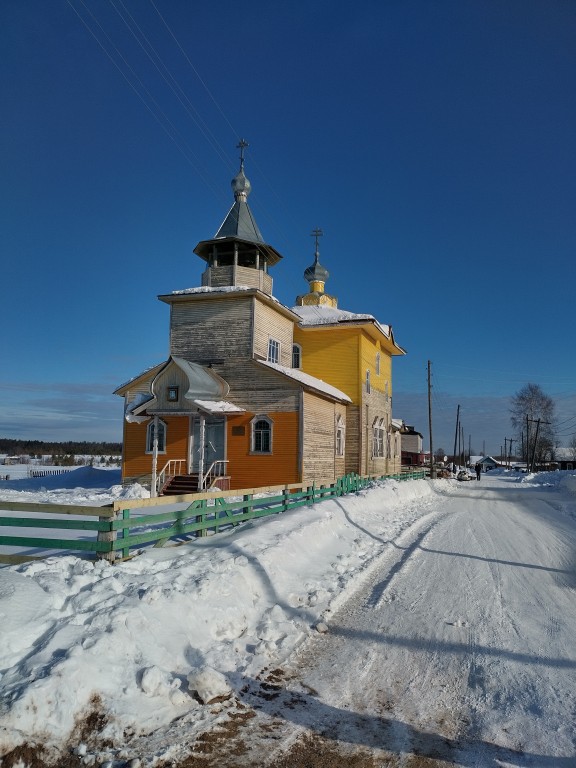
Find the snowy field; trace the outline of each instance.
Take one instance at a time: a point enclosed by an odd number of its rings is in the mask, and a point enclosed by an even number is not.
[[[576,559],[576,474],[517,475],[505,473],[484,475],[481,482],[458,483],[454,480],[383,482],[369,490],[243,525],[235,531],[176,547],[149,550],[117,566],[68,556],[52,557],[32,563],[0,568],[1,670],[0,757],[21,744],[43,745],[45,755],[74,752],[82,764],[112,768],[176,764],[194,750],[195,739],[217,728],[247,706],[239,703],[251,684],[277,668],[307,668],[316,694],[306,709],[312,722],[330,679],[340,698],[337,712],[358,713],[372,705],[352,693],[354,675],[367,690],[366,669],[371,669],[395,715],[394,755],[410,755],[418,733],[427,733],[440,702],[445,710],[443,739],[455,743],[464,723],[476,736],[450,753],[453,766],[576,766],[573,713],[576,709]],[[0,484],[0,500],[94,505],[141,493],[143,489],[123,489],[114,470],[83,469],[55,477]],[[444,636],[428,648],[432,657],[419,661],[409,632],[424,634],[432,610]],[[448,675],[462,676],[461,664],[467,664],[467,718],[454,711]],[[492,524],[502,524],[503,538],[514,525],[516,553],[495,556],[498,537],[484,535]],[[386,631],[391,631],[386,671],[374,669],[373,638]],[[278,742],[287,746],[307,727],[292,705],[291,723],[279,729]],[[332,643],[331,659],[344,648],[351,669],[334,671],[335,661],[318,663],[321,646]],[[507,572],[540,581],[513,583],[519,600],[512,630]],[[493,669],[492,687],[501,686],[499,697],[486,680],[497,647],[511,647],[503,656],[512,667]],[[353,630],[359,603],[372,614],[364,633]],[[417,576],[433,551],[443,571]],[[349,745],[361,743],[344,725],[339,737]],[[402,594],[401,575],[411,573],[410,594]],[[427,593],[433,575],[445,586]],[[262,762],[219,762],[222,766],[266,764]],[[528,672],[520,674],[515,666],[529,659]],[[439,557],[457,546],[458,558]],[[456,568],[478,566],[487,570],[459,572]],[[407,669],[414,663],[412,677],[394,669]],[[432,546],[433,531],[443,533]],[[463,557],[467,546],[479,548]]]

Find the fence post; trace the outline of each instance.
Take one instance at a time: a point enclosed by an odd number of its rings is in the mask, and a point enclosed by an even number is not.
[[[308,486],[307,492],[308,496],[308,506],[312,506],[314,504],[315,500],[315,482],[314,480],[312,486]]]
[[[196,516],[196,522],[201,523],[206,521],[206,514],[207,500],[200,500],[198,504],[202,513]],[[207,532],[206,527],[195,532],[197,537],[203,537],[207,536]]]
[[[99,521],[104,522],[109,524],[109,529],[104,531],[98,531],[97,538],[97,542],[105,542],[109,543],[109,547],[104,551],[98,551],[96,554],[98,559],[104,559],[111,563],[114,563],[116,555],[114,547],[117,537],[117,531],[113,529],[113,521],[117,518],[116,513],[112,518],[99,516]]]
[[[125,559],[129,557],[129,544],[123,542],[122,553],[122,558]],[[128,539],[130,535],[130,527],[122,527],[122,539]],[[122,512],[122,520],[130,520],[130,509],[123,509]]]

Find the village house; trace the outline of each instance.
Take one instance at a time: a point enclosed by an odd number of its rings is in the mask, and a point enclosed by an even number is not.
[[[205,263],[201,286],[157,297],[170,307],[169,358],[122,385],[114,392],[124,398],[123,480],[150,482],[152,493],[186,493],[216,485],[235,489],[294,483],[330,482],[346,473],[385,474],[400,470],[400,443],[391,420],[391,357],[405,353],[395,342],[391,327],[382,325],[369,315],[358,315],[337,309],[337,300],[323,292],[328,273],[319,263],[317,237],[315,263],[304,273],[311,289],[290,309],[274,299],[271,269],[283,258],[275,248],[265,242],[247,202],[251,186],[244,172],[244,141],[240,141],[240,170],[231,182],[235,201],[214,238],[199,242],[193,252]]]
[[[421,466],[430,461],[429,454],[423,450],[423,435],[419,432],[415,430],[414,426],[407,425],[402,422],[400,430],[401,438],[401,448],[402,464],[406,466]]]

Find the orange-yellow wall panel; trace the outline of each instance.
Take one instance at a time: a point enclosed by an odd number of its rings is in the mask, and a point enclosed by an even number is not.
[[[134,477],[152,473],[152,455],[146,453],[146,435],[149,422],[139,424],[125,422],[124,437],[123,477]],[[161,419],[166,423],[166,453],[159,454],[158,461],[158,470],[162,469],[166,462],[173,459],[186,459],[188,442],[189,426],[189,416],[168,416]]]
[[[272,454],[255,455],[250,453],[251,441],[251,421],[254,415],[248,413],[227,419],[227,457],[229,461],[228,467],[231,478],[231,488],[246,488],[299,482],[299,420],[297,412],[268,412],[267,417],[273,422],[272,443]],[[243,435],[238,433],[243,427]]]

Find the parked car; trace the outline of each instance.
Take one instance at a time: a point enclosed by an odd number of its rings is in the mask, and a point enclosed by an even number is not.
[[[457,478],[455,478],[459,481],[468,481],[472,479],[471,475],[465,470],[460,470],[457,474]]]

